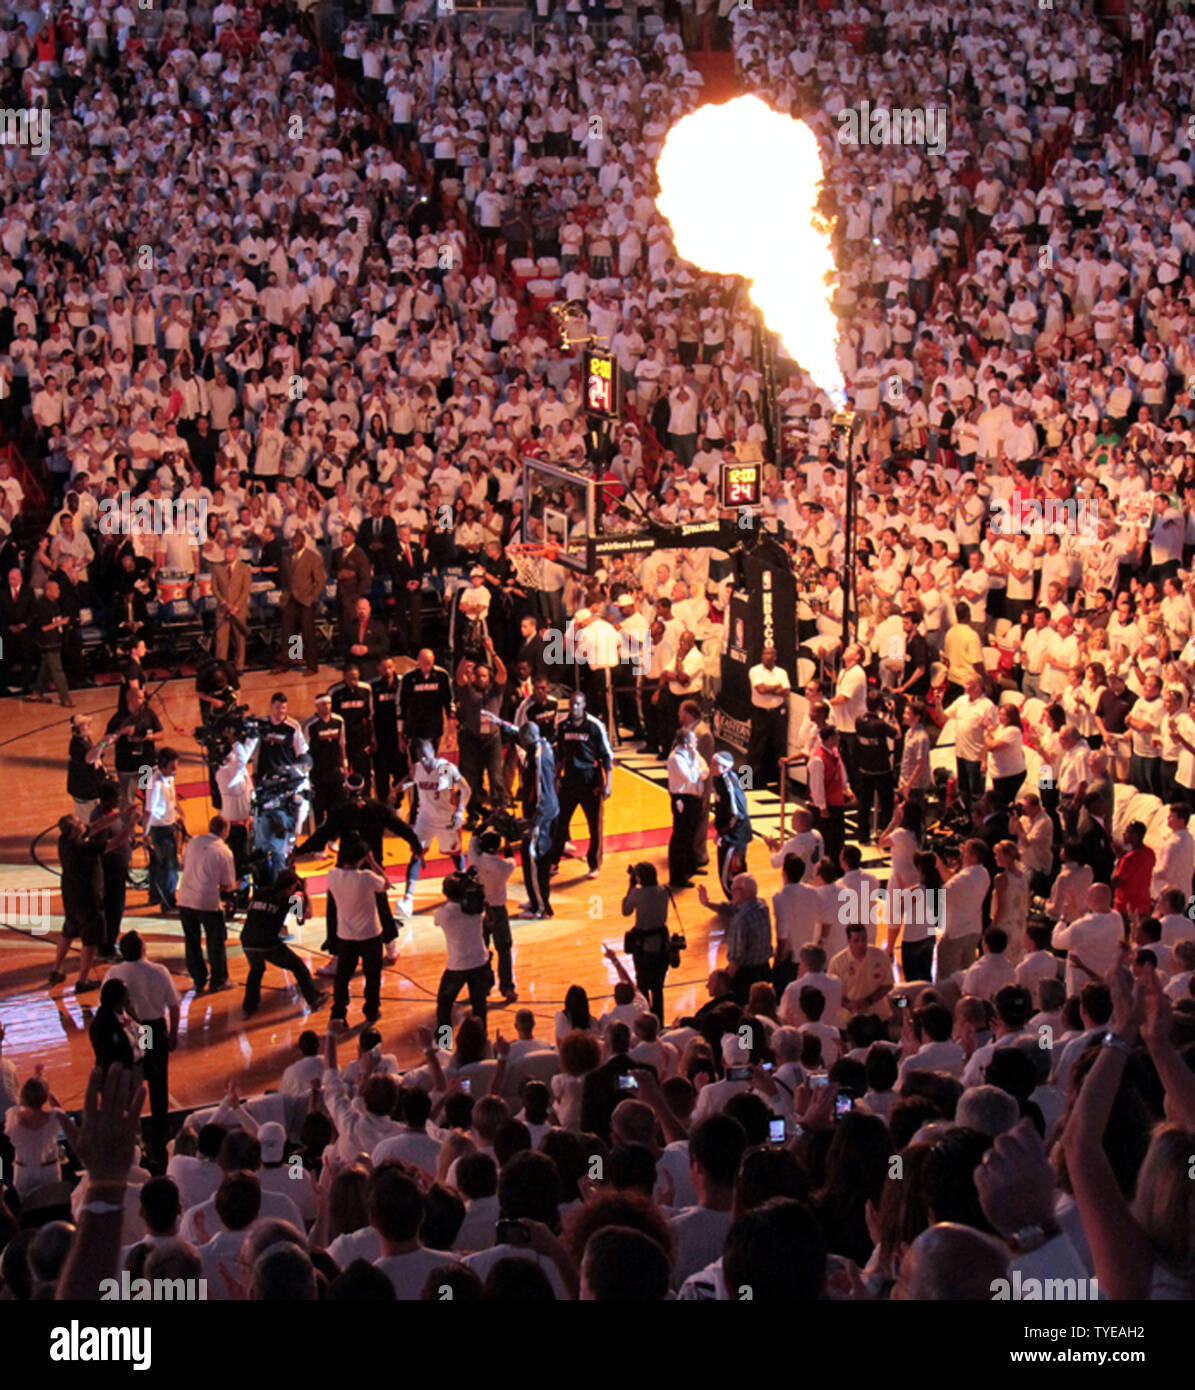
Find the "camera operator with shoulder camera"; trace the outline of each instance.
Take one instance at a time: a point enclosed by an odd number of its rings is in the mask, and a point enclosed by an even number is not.
[[[659,884],[656,867],[649,863],[628,865],[628,890],[622,902],[622,916],[634,915],[635,921],[624,937],[624,952],[632,957],[637,988],[647,999],[651,1011],[662,1024],[665,1020],[663,991],[673,945],[667,923],[671,895],[667,887]]]
[[[485,891],[474,874],[457,872],[444,879],[443,888],[446,904],[437,911],[433,919],[445,936],[448,955],[446,967],[440,981],[437,998],[437,1029],[451,1025],[453,1006],[462,988],[467,987],[471,1011],[484,1023],[487,1012],[487,1000],[493,976],[484,936]]]
[[[506,1002],[515,1002],[518,997],[513,975],[511,951],[512,943],[507,897],[507,885],[516,865],[502,854],[502,837],[496,828],[485,827],[471,838],[467,855],[468,866],[475,872],[485,891],[484,938],[488,948],[491,944],[497,953],[499,990]]]
[[[238,879],[243,882],[249,867],[249,851],[253,836],[254,790],[252,763],[258,744],[257,735],[250,734],[244,720],[224,726],[219,732],[221,742],[209,747],[209,757],[216,764],[215,777],[220,796],[219,803],[222,814],[230,826],[228,844],[234,858]]]
[[[364,839],[346,835],[341,843],[336,867],[328,872],[328,896],[335,901],[338,933],[335,945],[337,965],[331,1023],[342,1026],[346,1024],[349,999],[349,985],[358,963],[362,963],[364,976],[364,1015],[367,1022],[374,1023],[381,1014],[380,997],[383,956],[382,929],[378,918],[377,898],[386,888],[385,875]]]

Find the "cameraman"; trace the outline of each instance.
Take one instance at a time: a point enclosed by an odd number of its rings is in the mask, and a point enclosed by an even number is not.
[[[512,942],[507,899],[507,885],[516,865],[501,853],[502,838],[496,829],[486,828],[470,839],[467,860],[483,887],[485,896],[483,931],[487,948],[492,944],[497,953],[500,992],[507,1002],[516,1002],[518,997],[513,976],[511,953]]]
[[[878,692],[869,692],[866,698],[866,712],[856,721],[856,754],[858,785],[858,844],[867,846],[871,841],[871,811],[873,802],[877,805],[876,836],[891,822],[894,803],[894,771],[890,744],[900,740],[900,731],[883,716],[882,710],[884,699]]]
[[[245,735],[242,727],[232,726],[224,731],[230,742],[223,745],[227,750],[215,771],[221,813],[230,825],[228,844],[233,854],[238,880],[242,880],[248,870],[250,835],[253,819],[253,780],[251,764],[257,748],[258,738]]]
[[[326,1001],[326,995],[319,992],[304,961],[284,943],[287,918],[294,909],[301,921],[310,915],[311,908],[302,879],[292,870],[285,870],[272,887],[259,888],[251,897],[241,935],[241,942],[249,967],[242,1007],[243,1016],[251,1017],[260,1004],[260,989],[267,962],[293,973],[310,1011],[318,1010]]]
[[[361,838],[346,836],[341,843],[337,866],[327,876],[328,895],[335,902],[337,922],[336,956],[337,966],[331,1022],[342,1026],[346,1025],[349,996],[349,985],[358,963],[362,962],[365,984],[364,1017],[371,1024],[381,1015],[380,996],[383,955],[382,933],[377,910],[377,895],[384,892],[387,880],[368,846]]]
[[[624,950],[633,960],[637,987],[647,999],[651,1011],[662,1025],[665,1021],[663,991],[669,964],[671,941],[667,924],[670,896],[668,889],[659,884],[656,867],[648,862],[628,866],[628,890],[622,902],[622,916],[635,915],[635,921],[624,937]]]
[[[484,937],[485,892],[474,875],[457,873],[444,878],[443,890],[447,903],[437,911],[433,919],[443,932],[447,946],[447,964],[440,981],[437,998],[437,1030],[451,1025],[453,1006],[462,988],[467,986],[471,1011],[484,1025],[487,1012],[487,999],[493,977]]]

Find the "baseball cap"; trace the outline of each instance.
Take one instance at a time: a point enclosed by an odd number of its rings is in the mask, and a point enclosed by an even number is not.
[[[722,1040],[722,1055],[724,1064],[728,1066],[738,1066],[747,1064],[750,1059],[749,1050],[743,1047],[739,1041],[737,1033],[727,1033]]]
[[[620,595],[617,601],[617,605],[621,608],[630,609],[634,607],[634,597],[629,593],[625,593]]]
[[[283,1125],[277,1122],[267,1122],[258,1130],[258,1139],[260,1144],[263,1164],[273,1164],[281,1162],[284,1156],[286,1143],[286,1131]]]

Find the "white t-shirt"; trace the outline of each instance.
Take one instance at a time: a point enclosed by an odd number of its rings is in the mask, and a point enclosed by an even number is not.
[[[194,837],[187,845],[183,857],[182,873],[177,896],[178,905],[200,911],[217,911],[221,909],[220,888],[235,888],[236,878],[235,863],[231,850],[217,835],[205,834]]]
[[[329,871],[327,878],[328,890],[335,900],[337,911],[337,929],[339,937],[345,940],[362,941],[378,936],[381,930],[377,916],[376,894],[386,888],[386,879],[373,871],[336,868]]]
[[[945,713],[956,721],[955,740],[956,758],[968,761],[982,762],[985,755],[984,741],[988,730],[995,718],[996,710],[992,702],[983,696],[974,700],[964,694],[952,703]]]
[[[487,963],[490,957],[484,941],[482,916],[466,914],[457,903],[447,903],[437,911],[433,919],[444,933],[448,951],[447,969],[454,971],[466,971],[474,969]]]
[[[384,1256],[374,1261],[375,1266],[388,1276],[395,1289],[396,1298],[401,1301],[418,1301],[428,1275],[434,1269],[458,1263],[450,1252],[433,1251],[422,1247],[404,1254],[392,1256]]]

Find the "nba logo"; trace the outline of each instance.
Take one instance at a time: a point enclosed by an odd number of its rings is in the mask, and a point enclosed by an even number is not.
[[[745,645],[744,623],[742,617],[735,620],[735,636],[734,645],[739,648],[743,648]]]

